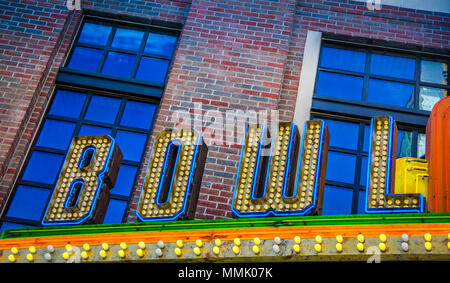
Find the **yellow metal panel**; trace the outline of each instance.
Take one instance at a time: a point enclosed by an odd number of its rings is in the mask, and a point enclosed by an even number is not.
[[[421,193],[424,197],[428,196],[428,163],[426,159],[423,159],[408,157],[396,159],[396,161],[395,189],[394,194]]]

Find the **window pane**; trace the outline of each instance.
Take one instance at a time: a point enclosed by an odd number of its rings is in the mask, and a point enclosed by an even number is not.
[[[149,33],[148,37],[144,51],[147,53],[151,53],[161,55],[168,56],[172,56],[175,46],[177,40],[177,36],[166,35],[153,33]]]
[[[397,140],[397,158],[406,157],[412,157],[412,148],[413,134],[414,133],[405,131],[399,130],[398,129]]]
[[[406,79],[414,79],[415,67],[415,59],[400,57],[377,54],[373,54],[371,59],[371,63],[370,70],[372,74],[401,78]]]
[[[117,28],[112,44],[112,47],[124,49],[134,50],[138,50],[140,46],[144,32],[140,31],[120,28]]]
[[[68,67],[71,68],[87,71],[96,72],[98,66],[103,52],[102,50],[93,49],[89,48],[81,47],[76,47],[73,53],[70,61]]]
[[[358,203],[358,208],[357,213],[360,214],[365,214],[365,205],[366,191],[359,190]]]
[[[121,201],[113,199],[111,199],[104,219],[103,224],[110,224],[121,223],[124,216],[127,203],[126,201]]]
[[[318,77],[316,90],[316,94],[356,100],[360,101],[363,87],[363,79],[360,77],[337,74],[326,72],[320,71]]]
[[[164,83],[169,64],[169,61],[165,60],[158,59],[145,57],[142,58],[137,71],[136,76],[137,79],[160,83]]]
[[[103,135],[108,134],[108,136],[111,132],[111,129],[102,127],[87,125],[82,125],[78,134],[78,136],[82,136],[99,135]]]
[[[419,100],[419,107],[422,111],[423,110],[431,111],[434,105],[441,99],[447,95],[447,90],[443,89],[422,86],[420,87]]]
[[[32,187],[26,186],[18,186],[17,190],[12,201],[7,214],[8,217],[15,217],[19,218],[39,221],[45,209],[48,200],[50,196],[51,192],[50,190]]]
[[[337,147],[352,149],[356,150],[358,145],[359,124],[352,123],[334,120],[317,118],[324,121],[327,125],[329,130],[330,136],[330,146]]]
[[[327,168],[326,175],[326,179],[332,181],[338,181],[353,184],[354,182],[354,178],[356,162],[356,156],[349,154],[342,153],[331,151],[328,154]]]
[[[47,119],[39,136],[39,138],[36,144],[38,146],[47,147],[57,149],[66,150],[69,146],[73,132],[75,127],[74,123],[65,122]]]
[[[139,162],[141,158],[146,141],[147,135],[125,131],[118,130],[116,135],[116,139],[117,143],[121,149],[123,154],[123,160],[135,161]]]
[[[365,125],[364,128],[364,139],[363,150],[364,152],[368,152],[370,150],[369,145],[370,147],[370,127],[369,125]]]
[[[68,91],[62,90],[58,90],[55,95],[49,114],[74,118],[78,118],[85,101],[86,96],[85,94]]]
[[[114,123],[121,101],[122,100],[114,98],[99,96],[93,96],[90,102],[85,118],[87,120],[91,120],[101,122],[110,123]]]
[[[136,56],[127,54],[113,52],[109,52],[106,60],[102,70],[102,73],[119,76],[130,77],[133,66],[134,61]]]
[[[320,54],[321,59],[320,66],[323,67],[330,68],[339,69],[358,72],[364,72],[365,66],[366,54],[363,52],[335,48],[323,47]]]
[[[424,159],[425,158],[426,150],[426,134],[419,133],[418,135],[417,152],[417,157],[420,158]]]
[[[423,60],[421,63],[421,81],[426,82],[447,85],[448,83],[448,67],[446,63],[436,62]]]
[[[371,79],[369,82],[368,97],[368,101],[371,102],[396,106],[410,108],[414,108],[414,86],[409,84],[400,83],[381,80]]]
[[[106,45],[111,30],[111,26],[108,26],[90,23],[86,22],[83,27],[82,31],[78,40],[78,42],[93,44],[100,45]]]
[[[133,188],[133,185],[135,178],[137,170],[137,167],[133,166],[123,165],[123,163],[120,167],[117,178],[114,188],[111,189],[110,193],[113,194],[125,196],[130,196],[130,194]]]
[[[351,214],[352,204],[353,190],[347,188],[343,188],[331,186],[325,186],[322,215],[340,215]]]
[[[54,154],[35,151],[32,154],[24,173],[22,179],[27,181],[31,181],[49,184],[54,184],[58,175],[59,171],[65,156]]]
[[[360,185],[365,187],[367,184],[367,179],[368,161],[368,157],[363,156],[361,160],[360,184]]]
[[[128,101],[126,105],[120,124],[120,125],[145,129],[149,129],[153,120],[153,117],[156,110],[156,105],[132,101]]]

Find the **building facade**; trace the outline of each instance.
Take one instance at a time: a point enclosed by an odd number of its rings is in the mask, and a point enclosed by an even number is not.
[[[306,134],[302,124],[310,120],[324,120],[329,130],[329,146],[320,217],[344,221],[366,215],[368,170],[371,150],[371,121],[373,117],[390,116],[397,122],[397,158],[408,157],[425,160],[427,149],[426,133],[431,111],[437,102],[448,96],[448,65],[450,58],[450,9],[447,1],[431,1],[427,7],[399,1],[306,0],[214,1],[189,0],[121,1],[0,1],[0,111],[0,201],[2,230],[40,227],[72,140],[75,136],[110,135],[119,146],[123,155],[103,221],[109,227],[120,227],[120,223],[143,225],[137,212],[155,140],[162,131],[170,128],[193,127],[199,132],[208,149],[192,222],[222,224],[233,223],[233,198],[239,173],[245,125],[278,122],[295,122],[301,135]],[[425,229],[433,229],[448,222],[450,210],[445,210],[435,224]],[[395,224],[424,222],[419,214],[407,220]],[[436,258],[449,260],[447,246],[445,255],[439,254]],[[444,240],[444,228],[437,233]],[[398,235],[400,228],[393,228]]]

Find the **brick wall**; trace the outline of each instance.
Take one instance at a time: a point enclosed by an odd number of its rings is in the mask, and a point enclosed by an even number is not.
[[[223,138],[217,126],[207,118],[220,117],[231,109],[245,111],[278,110],[282,121],[292,120],[297,94],[305,39],[308,30],[315,30],[327,33],[382,40],[421,47],[449,48],[450,34],[450,15],[388,6],[384,6],[378,11],[369,11],[365,3],[346,0],[308,0],[302,1],[288,0],[220,1],[188,0],[170,1],[149,1],[90,1],[82,1],[83,8],[182,23],[184,26],[167,85],[155,123],[153,137],[163,129],[184,123],[176,113],[189,113],[195,122],[201,123],[204,137],[209,146],[209,151],[196,214],[197,219],[231,218],[231,202],[239,157],[240,146],[233,143],[221,144]],[[0,202],[4,200],[12,185],[54,85],[55,75],[65,56],[80,18],[80,12],[70,13],[64,5],[65,1],[0,1],[0,129],[0,198]],[[146,160],[136,186],[128,217],[129,222],[136,221],[135,211],[147,166],[152,140],[147,147]],[[241,140],[242,129],[223,134],[236,136],[237,141]],[[192,111],[195,105],[201,105],[202,117]]]

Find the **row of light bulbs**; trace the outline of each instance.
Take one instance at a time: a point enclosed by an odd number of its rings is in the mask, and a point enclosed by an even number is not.
[[[261,239],[256,236],[253,240],[252,250],[255,255],[261,254]],[[99,252],[99,256],[105,261],[108,257],[108,253],[110,250],[108,243],[103,243]],[[182,240],[176,240],[176,246],[173,251],[177,257],[182,257],[184,244]],[[424,235],[424,246],[426,251],[432,251],[432,237],[429,232]],[[91,249],[90,245],[86,243],[82,245],[83,250],[79,255],[84,260],[88,260]],[[67,261],[71,258],[74,250],[70,244],[67,244],[62,255],[63,259]],[[359,234],[356,238],[358,242],[355,248],[360,252],[364,252],[365,248],[364,245],[365,239],[363,235]],[[193,251],[197,256],[201,255],[204,244],[202,240],[196,239]],[[136,254],[139,258],[143,258],[145,254],[146,246],[145,242],[140,241],[136,250]],[[158,257],[162,257],[163,251],[166,247],[165,243],[161,240],[156,243],[155,253]],[[387,250],[386,242],[388,237],[384,234],[380,234],[378,238],[380,241],[378,248],[383,252]],[[293,250],[297,254],[301,252],[301,244],[302,240],[300,236],[294,236]],[[236,256],[240,254],[241,250],[241,240],[238,238],[234,238],[232,250]],[[314,250],[318,253],[322,252],[322,246],[323,240],[322,236],[318,235],[315,238]],[[117,253],[120,258],[126,258],[128,246],[124,241],[119,244],[120,249]],[[344,237],[337,234],[335,248],[338,253],[343,252],[343,243]],[[406,253],[409,249],[409,237],[406,233],[401,236],[402,241],[401,248]],[[274,243],[272,248],[277,255],[281,250],[280,246],[282,242],[281,237],[275,237],[273,240]],[[53,246],[49,245],[43,255],[44,259],[50,261],[55,250]],[[214,242],[213,252],[216,256],[220,254],[222,242],[220,239],[216,238]],[[29,262],[33,262],[36,249],[34,246],[29,246],[26,258]],[[10,249],[11,254],[7,257],[10,262],[15,262],[19,251],[15,246]],[[450,251],[450,232],[448,235],[447,247]]]

